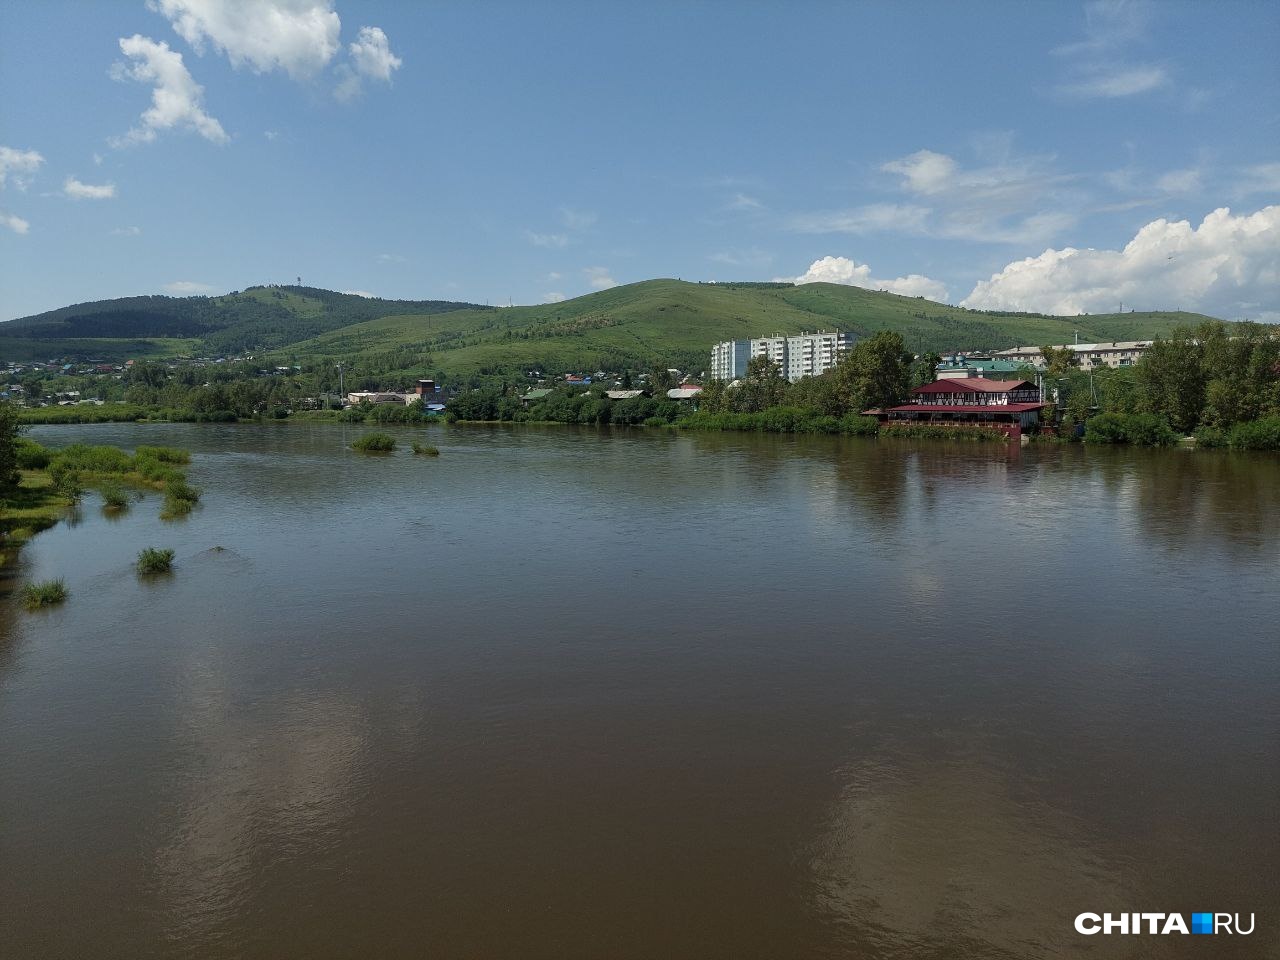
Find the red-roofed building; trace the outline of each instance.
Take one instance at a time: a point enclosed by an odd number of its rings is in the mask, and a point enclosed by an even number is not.
[[[998,381],[981,378],[956,378],[941,380],[913,389],[911,403],[882,410],[870,410],[865,413],[876,416],[889,430],[896,424],[920,423],[944,426],[977,426],[998,429],[1013,438],[1020,437],[1023,432],[1038,430],[1040,413],[1044,406],[1037,386],[1025,380]]]

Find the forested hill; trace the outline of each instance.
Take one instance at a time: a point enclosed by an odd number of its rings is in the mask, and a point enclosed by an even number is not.
[[[273,349],[312,338],[335,329],[391,315],[428,315],[459,309],[485,311],[491,308],[469,303],[432,300],[384,300],[302,286],[255,287],[215,297],[142,296],[79,304],[0,324],[0,337],[13,341],[109,341],[175,338],[199,341],[200,352],[221,355]],[[42,352],[62,353],[56,343],[44,343]],[[109,343],[102,343],[97,352],[112,353]],[[0,339],[0,358],[9,353]]]
[[[707,284],[661,279],[620,286],[554,304],[497,308],[442,301],[388,301],[297,286],[259,287],[218,297],[138,297],[73,306],[0,325],[0,360],[116,358],[175,355],[220,356],[262,352],[298,363],[379,358],[377,365],[443,377],[506,376],[535,368],[551,373],[591,370],[648,369],[657,364],[698,372],[706,366],[711,345],[719,341],[782,333],[839,329],[866,336],[884,328],[899,332],[912,352],[993,349],[1017,345],[1145,339],[1208,319],[1195,313],[1157,312],[1066,317],[979,311],[845,285],[772,283]]]

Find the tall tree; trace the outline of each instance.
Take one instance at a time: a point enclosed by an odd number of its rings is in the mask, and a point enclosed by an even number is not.
[[[1055,347],[1046,345],[1041,347],[1041,352],[1047,366],[1047,372],[1054,376],[1062,376],[1069,372],[1077,363],[1076,352],[1067,346]]]
[[[909,391],[910,371],[913,355],[906,351],[904,342],[899,332],[881,331],[871,337],[860,341],[846,353],[832,374],[835,381],[835,391],[843,409],[855,413],[867,408],[892,406],[904,401]]]
[[[1205,395],[1205,380],[1202,365],[1203,346],[1188,328],[1178,327],[1170,338],[1155,340],[1136,367],[1139,392],[1139,407],[1142,411],[1163,415],[1175,429],[1188,433],[1195,429],[1199,422]]]
[[[17,408],[7,401],[0,401],[0,491],[6,491],[18,484],[19,476],[17,468],[17,440],[20,429]]]
[[[764,355],[752,358],[749,362],[744,376],[732,393],[732,406],[736,412],[758,412],[783,403],[787,392],[787,382],[783,377],[779,364]]]

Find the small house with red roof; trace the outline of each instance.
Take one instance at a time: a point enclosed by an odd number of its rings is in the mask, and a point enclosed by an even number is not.
[[[1040,414],[1045,405],[1035,384],[1024,380],[993,380],[975,377],[942,379],[914,389],[909,403],[889,408],[865,411],[869,415],[875,415],[889,430],[896,424],[930,424],[942,426],[974,426],[998,429],[1012,438],[1019,438],[1023,432],[1033,432],[1039,429]]]

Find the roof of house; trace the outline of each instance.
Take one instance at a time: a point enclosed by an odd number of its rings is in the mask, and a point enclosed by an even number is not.
[[[646,391],[639,389],[633,389],[629,390],[614,390],[606,391],[606,395],[609,399],[618,400],[633,399],[645,395]]]
[[[702,391],[703,387],[682,387],[672,389],[667,391],[668,398],[678,400],[695,399]]]
[[[944,379],[916,388],[911,392],[919,394],[969,392],[992,393],[1003,393],[1018,389],[1037,389],[1034,384],[1024,380],[997,380],[972,378],[962,378]]]
[[[965,358],[954,361],[944,361],[935,368],[940,371],[967,369],[981,369],[985,371],[1004,372],[1016,372],[1024,368],[1026,364],[1017,361],[1003,360],[988,358]]]
[[[521,399],[531,400],[536,399],[540,399],[547,396],[553,392],[549,389],[531,389],[524,394]]]

